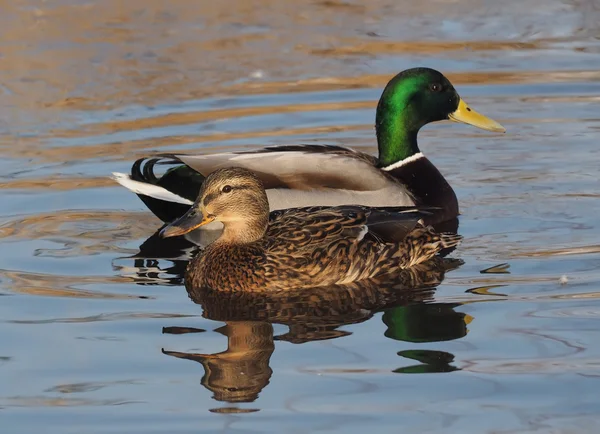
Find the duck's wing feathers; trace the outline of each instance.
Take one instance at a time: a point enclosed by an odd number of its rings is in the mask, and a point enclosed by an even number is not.
[[[344,239],[354,242],[359,242],[365,238],[374,240],[379,243],[396,243],[401,241],[420,224],[421,219],[430,214],[427,210],[413,207],[397,207],[375,208],[359,206],[340,206],[336,207],[317,207],[297,208],[271,212],[268,235],[271,240],[277,240],[277,245],[284,245],[293,250],[299,250],[305,247],[322,245],[339,240]]]
[[[286,188],[302,190],[329,188],[362,191],[378,190],[392,182],[392,178],[377,167],[377,159],[373,156],[344,147],[316,145],[288,145],[268,147],[259,150],[201,155],[171,154],[162,157],[179,160],[204,176],[219,168],[237,166],[251,170],[259,176],[267,189]]]
[[[414,230],[420,223],[422,219],[431,214],[415,208],[408,208],[400,211],[396,211],[381,209],[371,209],[367,211],[367,220],[365,226],[365,232],[363,237],[372,239],[380,243],[398,243],[404,240],[408,234]]]

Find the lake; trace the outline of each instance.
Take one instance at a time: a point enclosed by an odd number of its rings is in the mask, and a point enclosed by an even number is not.
[[[220,2],[129,0],[2,1],[0,53],[0,322],[0,421],[6,433],[77,433],[328,432],[590,433],[600,431],[600,179],[600,4],[593,0],[536,0],[320,1],[228,0]],[[380,288],[360,284],[336,294],[318,292],[279,298],[187,293],[183,284],[187,247],[175,241],[161,243],[151,236],[161,225],[136,196],[109,179],[110,172],[128,172],[134,160],[154,152],[239,150],[279,144],[307,143],[345,145],[375,154],[374,119],[376,103],[386,82],[399,71],[419,65],[441,70],[473,108],[505,125],[507,134],[492,133],[446,121],[426,126],[419,135],[420,147],[454,186],[461,208],[459,231],[465,238],[445,271],[422,270],[405,278],[428,283],[424,289]]]

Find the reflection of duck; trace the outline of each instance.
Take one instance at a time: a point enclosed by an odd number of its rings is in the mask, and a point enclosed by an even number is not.
[[[332,207],[293,208],[269,213],[268,201],[262,181],[250,171],[236,167],[213,171],[206,179],[195,203],[186,214],[163,229],[162,236],[169,237],[184,234],[198,227],[216,220],[224,223],[224,230],[220,237],[192,260],[187,268],[185,279],[186,286],[211,288],[226,291],[279,291],[349,283],[395,273],[428,260],[445,248],[455,247],[463,237],[454,234],[438,233],[421,223],[424,213],[415,208],[372,208],[352,205]]]
[[[382,318],[387,327],[385,336],[392,339],[410,342],[437,342],[458,339],[464,337],[467,332],[467,326],[472,319],[469,315],[454,310],[461,303],[432,303],[430,304],[420,304],[408,306],[399,306],[386,310]]]
[[[396,306],[385,310],[382,319],[387,327],[384,336],[395,340],[416,343],[449,341],[462,338],[468,333],[467,326],[472,320],[471,316],[454,310],[461,303],[428,303],[424,304],[414,304],[403,306]],[[453,355],[444,351],[421,349],[411,349],[398,352],[399,356],[420,362],[421,364],[402,367],[394,371],[400,373],[451,372],[459,369],[449,364],[455,360]]]
[[[202,304],[204,317],[218,321],[229,321],[233,319],[260,320],[288,325],[289,331],[276,339],[295,343],[331,339],[348,335],[349,332],[337,330],[340,326],[363,322],[371,318],[376,310],[389,304],[415,302],[424,300],[431,296],[432,290],[428,288],[408,290],[398,285],[391,287],[380,287],[372,282],[362,282],[316,290],[310,290],[281,297],[273,297],[265,296],[266,293],[229,293],[207,290],[195,294],[188,291],[195,302]]]
[[[195,361],[201,363],[206,371],[201,381],[202,385],[212,391],[216,400],[231,402],[252,402],[257,398],[259,393],[269,382],[272,372],[269,364],[269,360],[274,350],[273,333],[272,325],[266,322],[246,321],[230,322],[217,330],[228,338],[228,350],[215,354],[186,353],[163,350],[163,354]]]
[[[414,68],[398,73],[386,86],[377,105],[375,125],[379,154],[378,158],[343,147],[306,145],[278,146],[249,151],[202,155],[169,154],[139,160],[133,165],[131,175],[115,174],[115,179],[140,197],[153,213],[165,222],[169,222],[185,213],[198,195],[205,176],[219,168],[235,166],[247,168],[255,172],[266,186],[271,210],[318,205],[337,205],[358,204],[372,206],[417,206],[440,207],[439,211],[427,218],[429,224],[455,219],[458,214],[458,204],[455,193],[438,169],[421,153],[417,143],[417,133],[426,124],[447,119],[472,125],[486,130],[503,132],[504,128],[496,122],[477,113],[466,105],[447,78],[439,72],[428,68]],[[161,165],[172,166],[159,178],[154,170]],[[217,229],[221,226],[214,222],[209,228]]]
[[[443,351],[420,349],[422,350],[406,350],[398,352],[398,355],[402,357],[420,362],[420,364],[407,366],[396,369],[392,372],[405,374],[409,373],[413,374],[453,372],[459,369],[451,365],[454,360],[454,355]]]
[[[161,238],[158,230],[139,246],[139,252],[133,256],[116,258],[113,262],[113,268],[123,275],[131,278],[139,285],[183,285],[185,270],[190,260],[198,249],[198,246],[182,237]],[[133,266],[118,264],[124,260],[133,260]]]
[[[203,306],[203,316],[211,320],[227,322],[234,321],[261,321],[289,325],[289,330],[285,335],[275,338],[298,343],[339,337],[348,334],[335,329],[343,325],[363,322],[372,317],[375,312],[388,307],[409,305],[431,299],[435,287],[441,283],[446,272],[461,266],[463,261],[437,258],[407,270],[403,270],[388,280],[354,282],[353,284],[339,285],[279,293],[224,292],[191,287],[187,288],[190,299]]]
[[[462,261],[437,257],[432,260],[402,271],[391,280],[363,281],[347,285],[337,285],[310,290],[294,291],[278,293],[225,292],[194,288],[188,288],[189,298],[203,306],[203,316],[211,320],[224,321],[227,325],[216,330],[227,336],[229,345],[226,351],[215,354],[188,353],[163,350],[163,354],[200,362],[206,371],[201,383],[214,393],[215,400],[230,402],[252,402],[269,382],[272,372],[268,362],[274,350],[274,340],[283,340],[295,343],[337,338],[351,333],[337,330],[341,326],[366,321],[382,308],[416,303],[430,299],[436,286],[442,281],[446,272],[462,265]],[[283,335],[274,337],[272,323],[289,325],[289,331]],[[162,329],[171,333],[196,333],[204,330],[178,327]]]
[[[215,354],[204,354],[163,351],[167,355],[196,361],[202,364],[206,371],[201,383],[214,393],[215,400],[231,402],[250,402],[257,398],[258,394],[269,382],[271,376],[270,357],[274,350],[274,340],[283,340],[295,343],[337,338],[351,333],[337,330],[340,326],[366,321],[382,308],[411,305],[431,299],[435,287],[442,282],[445,272],[462,266],[462,261],[436,257],[431,260],[406,270],[402,270],[391,280],[367,280],[347,285],[336,285],[310,290],[293,291],[278,293],[226,292],[188,287],[188,293],[193,302],[203,305],[203,316],[211,320],[225,322],[226,326],[217,330],[228,337],[228,350]],[[274,338],[272,322],[289,326],[289,332]],[[202,329],[179,328],[164,328],[172,333],[198,332]]]

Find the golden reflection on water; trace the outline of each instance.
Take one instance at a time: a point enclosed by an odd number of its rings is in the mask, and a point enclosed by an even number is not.
[[[380,0],[359,5],[342,2],[323,2],[301,1],[290,4],[273,0],[245,2],[199,3],[178,0],[167,4],[154,0],[133,0],[126,2],[108,0],[101,3],[72,2],[60,5],[32,1],[18,2],[2,1],[3,15],[1,22],[7,40],[2,54],[6,60],[0,69],[6,78],[3,84],[4,90],[24,107],[77,108],[101,108],[138,102],[163,101],[166,94],[171,99],[204,97],[223,91],[224,87],[256,70],[267,70],[271,80],[293,77],[337,61],[331,59],[344,55],[417,52],[434,53],[461,50],[498,50],[539,49],[548,44],[568,40],[539,32],[541,37],[531,38],[542,24],[534,22],[533,28],[521,30],[521,41],[501,40],[467,40],[446,37],[444,42],[429,41],[432,31],[446,19],[453,20],[481,7],[481,1],[465,0],[449,5],[441,1],[419,4],[404,2],[392,5]],[[422,26],[418,21],[405,27],[411,41],[380,41],[377,37],[357,38],[356,33],[370,35],[369,29],[385,21],[383,11],[389,16],[396,16],[398,29],[410,23],[410,16],[426,12],[430,20],[429,26]],[[587,24],[592,24],[589,6],[570,11]],[[525,12],[537,2],[512,2],[511,13]],[[311,27],[331,28],[333,31],[309,32]],[[495,7],[492,2],[486,2],[486,14]],[[69,29],[67,42],[64,29]],[[561,2],[552,2],[556,8]]]
[[[12,180],[4,182],[0,182],[0,189],[23,189],[46,190],[57,190],[61,191],[92,188],[103,187],[113,187],[115,182],[106,177],[82,177],[78,178],[72,177],[67,178],[51,176],[53,177],[42,178],[26,179]]]
[[[194,143],[200,144],[251,138],[258,142],[262,138],[301,135],[315,135],[343,131],[347,132],[370,129],[374,119],[366,119],[367,123],[360,125],[353,125],[301,128],[288,127],[283,130],[257,130],[249,132],[229,133],[212,132],[208,135],[199,134],[173,135],[158,138],[110,142],[97,145],[79,145],[45,147],[40,145],[40,137],[30,138],[19,138],[17,146],[6,146],[3,151],[8,155],[24,158],[35,158],[41,161],[63,161],[66,154],[75,159],[83,159],[109,157],[130,161],[142,152],[161,147],[179,146]],[[370,108],[374,110],[377,101],[355,101],[342,103],[298,104],[213,110],[197,112],[169,113],[159,116],[146,117],[130,120],[112,121],[105,123],[91,123],[73,130],[52,129],[47,137],[54,140],[67,139],[82,139],[120,132],[133,132],[145,129],[189,125],[207,121],[273,114],[339,110],[352,110]],[[545,74],[520,72],[504,73],[493,72],[479,73],[474,72],[447,74],[454,84],[499,84],[506,83],[590,81],[600,79],[600,71],[575,71],[547,73]],[[325,90],[329,91],[350,88],[382,88],[391,76],[387,74],[374,76],[370,75],[349,78],[315,79],[296,84],[291,88],[289,84],[263,83],[257,89],[259,94]],[[226,93],[250,94],[249,90],[235,87]],[[499,119],[502,123],[519,122],[530,123],[528,119],[512,120]],[[105,183],[98,178],[99,187]]]
[[[342,2],[298,1],[292,5],[272,0],[261,0],[250,2],[196,3],[182,0],[165,3],[156,0],[106,1],[99,3],[71,2],[59,5],[30,0],[16,3],[5,0],[0,21],[5,33],[1,64],[3,97],[16,108],[36,111],[36,115],[51,121],[59,119],[64,113],[79,110],[102,110],[134,104],[153,105],[225,94],[263,94],[373,87],[380,88],[389,78],[389,73],[347,73],[357,58],[414,54],[431,56],[451,54],[460,58],[464,52],[524,51],[531,52],[548,49],[573,40],[568,36],[555,36],[544,19],[530,16],[529,26],[513,30],[513,40],[497,32],[497,39],[475,39],[481,26],[478,20],[497,7],[491,1],[465,0],[450,3],[439,1],[412,4],[408,2],[393,4],[379,0],[359,5]],[[485,84],[581,81],[598,80],[598,70],[572,67],[569,71],[527,71],[520,67],[513,70],[453,73],[448,77],[457,84]],[[581,2],[576,9],[554,0],[547,7],[568,12],[570,20],[563,25],[592,32],[597,11],[586,2]],[[460,34],[444,29],[444,23],[458,21],[476,12],[473,22],[467,22]],[[528,13],[538,2],[511,1],[510,14]],[[427,27],[410,17],[426,13],[429,21]],[[369,31],[383,25],[385,32]],[[396,17],[392,25],[386,17]],[[334,74],[322,73],[334,69]],[[509,20],[506,26],[515,27]]]
[[[107,234],[107,226],[113,226],[110,230],[111,239],[134,239],[143,237],[156,223],[156,219],[147,213],[112,212],[90,211],[60,211],[52,213],[39,214],[12,220],[3,224],[0,230],[0,238],[49,239],[59,234],[61,238],[72,238],[74,242],[79,244],[83,240],[97,240],[103,242],[96,244],[94,248],[109,251],[115,250],[116,247],[106,244]],[[90,230],[85,230],[86,226]]]
[[[119,277],[95,277],[91,276],[81,277],[77,277],[65,275],[23,272],[4,270],[0,270],[0,275],[8,281],[4,285],[8,290],[15,294],[22,294],[42,296],[78,298],[106,298],[123,299],[142,298],[138,295],[130,295],[122,293],[111,293],[95,290],[88,290],[81,288],[84,286],[98,284],[115,284],[124,283],[124,279]]]

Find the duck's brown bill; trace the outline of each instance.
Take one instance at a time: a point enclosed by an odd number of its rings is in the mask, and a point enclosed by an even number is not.
[[[164,238],[182,235],[188,233],[201,226],[212,222],[215,218],[214,216],[203,213],[202,210],[192,206],[184,215],[163,228],[159,233],[160,237]]]
[[[472,109],[461,99],[460,99],[458,107],[454,112],[449,115],[449,119],[456,122],[468,124],[485,130],[504,133],[506,130],[501,124],[479,113]]]

